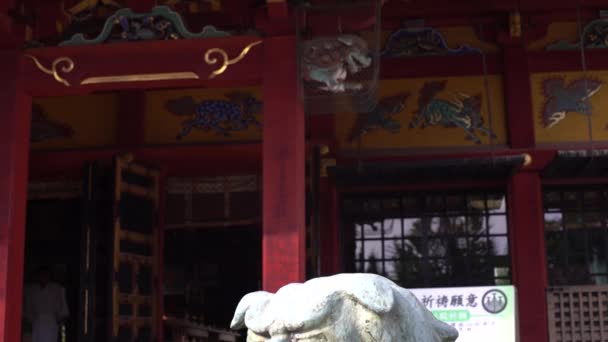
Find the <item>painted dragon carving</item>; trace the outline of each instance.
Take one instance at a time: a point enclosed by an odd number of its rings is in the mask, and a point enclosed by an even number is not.
[[[420,91],[419,100],[419,107],[416,111],[413,119],[410,123],[410,128],[441,125],[445,127],[454,127],[461,128],[465,133],[467,139],[472,141],[477,144],[481,144],[481,140],[476,133],[479,132],[484,135],[495,138],[497,136],[488,128],[484,127],[484,122],[480,112],[481,102],[481,93],[473,96],[461,93],[457,95],[451,100],[441,99],[437,99],[436,95],[445,89],[447,81],[434,81],[425,83]]]
[[[302,70],[304,80],[311,81],[322,84],[319,89],[325,91],[336,93],[362,89],[362,84],[357,82],[348,82],[346,78],[358,73],[362,70],[371,66],[372,60],[368,46],[365,40],[355,35],[341,35],[336,37],[318,38],[304,42],[302,48]]]
[[[421,28],[403,28],[398,30],[391,34],[387,41],[382,55],[388,57],[406,57],[436,55],[461,55],[475,53],[481,53],[480,49],[474,48],[464,45],[458,47],[454,49],[450,48],[444,37],[440,32],[427,27]]]
[[[167,101],[165,108],[171,113],[177,116],[184,116],[189,118],[182,122],[182,130],[175,138],[179,140],[188,135],[194,128],[206,131],[215,131],[218,135],[229,136],[231,132],[246,130],[251,125],[261,128],[261,123],[257,120],[256,115],[260,113],[262,109],[262,103],[254,97],[249,94],[240,92],[235,92],[224,95],[228,100],[205,100],[198,103],[190,96],[186,96],[173,100]]]
[[[600,18],[592,21],[584,27],[582,34],[582,43],[585,48],[600,49],[608,48],[608,18]],[[571,42],[565,40],[561,40],[551,44],[546,47],[547,50],[566,50],[579,49],[581,46],[581,41]]]
[[[589,99],[597,93],[603,85],[602,81],[589,79],[577,79],[567,84],[564,77],[546,79],[543,84],[543,91],[546,99],[543,106],[542,117],[543,124],[545,128],[549,128],[555,125],[566,117],[566,114],[575,112],[585,115],[591,115],[591,105]]]
[[[406,101],[410,95],[409,93],[401,93],[396,95],[384,98],[380,100],[374,110],[370,112],[358,114],[356,121],[352,128],[348,141],[352,142],[371,131],[382,129],[394,134],[399,133],[401,128],[401,123],[393,117],[404,111]]]

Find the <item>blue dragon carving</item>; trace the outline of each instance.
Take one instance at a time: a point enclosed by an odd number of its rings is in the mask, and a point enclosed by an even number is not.
[[[399,94],[381,99],[376,106],[373,111],[365,113],[358,114],[357,118],[352,128],[348,141],[352,142],[371,131],[382,129],[394,134],[399,133],[401,128],[400,122],[394,118],[394,116],[404,111],[406,101],[410,95],[409,93],[401,93]]]
[[[392,57],[406,57],[436,55],[461,55],[475,53],[481,53],[480,49],[463,45],[455,49],[450,49],[445,39],[441,33],[431,28],[425,27],[421,28],[403,28],[396,31],[390,35],[381,56]]]
[[[481,93],[473,96],[465,94],[459,94],[452,100],[436,99],[435,96],[445,89],[447,81],[432,81],[424,84],[420,92],[418,103],[419,107],[415,112],[414,118],[410,123],[410,128],[440,125],[444,127],[456,127],[464,130],[467,139],[472,141],[477,144],[481,144],[481,140],[476,133],[477,131],[484,135],[496,138],[496,135],[488,128],[484,127],[484,122],[480,112],[481,102]]]
[[[589,99],[599,91],[603,85],[602,81],[589,79],[578,79],[567,84],[564,77],[546,79],[543,84],[543,91],[546,99],[543,106],[542,119],[544,127],[549,128],[553,126],[565,118],[567,113],[574,112],[586,115],[591,115],[591,106]]]
[[[182,130],[175,138],[179,140],[188,135],[194,128],[206,131],[214,131],[218,134],[225,136],[230,136],[230,132],[246,130],[251,125],[261,128],[261,123],[257,120],[256,115],[262,112],[262,103],[254,97],[249,94],[241,92],[235,92],[224,95],[229,100],[205,100],[198,103],[190,96],[186,96],[173,100],[168,100],[164,107],[171,113],[177,116],[187,116],[188,118],[182,122]]]

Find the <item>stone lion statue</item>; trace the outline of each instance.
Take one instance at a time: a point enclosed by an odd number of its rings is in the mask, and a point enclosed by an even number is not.
[[[232,329],[248,328],[247,342],[437,342],[451,342],[457,340],[458,332],[455,328],[436,319],[418,300],[411,292],[380,276],[372,274],[341,274],[333,276],[313,279],[303,283],[290,284],[283,287],[275,294],[262,291],[250,293],[243,297],[237,307],[231,325]]]

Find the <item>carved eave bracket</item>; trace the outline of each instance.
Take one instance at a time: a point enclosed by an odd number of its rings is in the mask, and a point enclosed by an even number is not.
[[[96,38],[90,39],[86,39],[83,34],[79,33],[74,35],[70,39],[59,44],[61,46],[86,45],[100,44],[117,41],[120,42],[125,41],[160,40],[201,38],[218,38],[231,36],[228,32],[222,31],[217,29],[213,26],[205,26],[201,32],[197,33],[190,32],[186,27],[180,15],[166,6],[156,6],[148,13],[136,13],[128,8],[120,9],[106,20],[101,32]],[[112,34],[117,25],[122,31],[119,36],[113,35]]]

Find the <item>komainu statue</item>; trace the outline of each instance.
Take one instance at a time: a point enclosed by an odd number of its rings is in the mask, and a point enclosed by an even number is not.
[[[248,328],[247,342],[451,342],[457,340],[458,332],[455,328],[436,319],[417,299],[411,292],[380,276],[372,274],[342,274],[333,276],[313,279],[302,284],[290,284],[282,288],[275,294],[262,291],[250,293],[243,297],[238,305],[230,328],[237,329]]]

